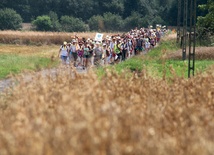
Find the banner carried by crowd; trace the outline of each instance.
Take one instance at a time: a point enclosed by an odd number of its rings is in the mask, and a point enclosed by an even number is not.
[[[67,64],[67,61],[75,67],[80,67],[84,69],[95,66],[101,66],[113,64],[121,62],[135,55],[148,53],[150,49],[154,48],[160,41],[160,40],[164,35],[167,30],[158,27],[157,29],[147,28],[142,28],[138,29],[136,28],[126,33],[121,35],[117,34],[117,35],[108,36],[108,34],[104,39],[102,33],[96,33],[95,39],[85,38],[80,38],[77,36],[73,37],[70,43],[64,42],[60,47],[59,52],[59,56],[62,60],[62,64]]]

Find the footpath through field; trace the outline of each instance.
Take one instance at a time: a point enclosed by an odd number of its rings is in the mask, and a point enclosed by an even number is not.
[[[87,72],[87,68],[90,68],[89,64],[89,60],[91,60],[91,67],[98,65],[102,65],[100,66],[115,64],[119,63],[128,59],[135,55],[141,54],[145,54],[152,48],[156,47],[159,42],[161,37],[165,34],[166,30],[165,28],[161,29],[156,29],[144,28],[138,29],[136,28],[127,33],[122,35],[118,34],[111,36],[106,36],[106,38],[91,39],[81,38],[75,35],[70,44],[64,41],[62,46],[60,48],[59,55],[62,60],[62,64],[69,69],[65,69],[66,72],[72,72],[73,67],[65,65],[67,58],[71,58],[70,60],[74,59],[73,65],[78,73],[83,73]],[[0,80],[0,93],[4,91],[7,88],[11,86],[12,88],[16,83],[23,82],[28,82],[32,81],[35,76],[45,76],[50,75],[53,77],[63,70],[60,66],[59,68],[50,69],[46,69],[41,71],[34,74],[27,74],[29,75],[24,74],[22,80],[18,82],[12,78],[7,79],[3,80]]]
[[[25,80],[21,82],[30,82],[34,79],[40,76],[46,77],[50,75],[50,76],[54,78],[57,74],[63,71],[66,71],[71,73],[75,71],[73,70],[73,69],[69,67],[65,69],[64,67],[57,67],[59,68],[45,69],[35,73],[22,74],[21,76],[23,77],[22,80]],[[15,86],[17,84],[17,80],[14,78],[10,78],[6,79],[0,80],[0,94],[6,90],[8,88]],[[76,72],[80,74],[85,73],[86,73],[86,70],[83,70],[79,68],[76,68],[75,70]]]

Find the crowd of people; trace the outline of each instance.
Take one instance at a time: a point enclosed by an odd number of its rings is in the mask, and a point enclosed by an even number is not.
[[[62,64],[67,64],[67,63],[71,64],[75,67],[80,67],[84,69],[95,66],[101,66],[118,63],[127,59],[135,55],[148,53],[150,49],[155,47],[159,43],[161,38],[165,33],[166,29],[160,29],[142,28],[138,29],[136,28],[126,33],[121,35],[117,34],[118,35],[107,36],[100,41],[98,41],[88,38],[80,38],[77,36],[73,37],[71,43],[67,43],[65,40],[61,46],[60,45],[59,56],[62,60]]]

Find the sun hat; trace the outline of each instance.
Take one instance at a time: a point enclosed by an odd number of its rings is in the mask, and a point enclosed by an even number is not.
[[[72,39],[72,43],[76,43],[77,42],[76,39]]]
[[[64,40],[63,45],[66,45],[68,43],[65,41]]]

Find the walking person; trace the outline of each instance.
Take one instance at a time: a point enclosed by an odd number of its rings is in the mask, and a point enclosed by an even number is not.
[[[148,38],[146,38],[145,41],[145,50],[147,54],[150,49],[150,43]]]
[[[103,66],[107,64],[107,58],[109,54],[107,48],[107,44],[104,43],[102,49],[101,53],[102,51],[102,56],[101,65],[103,65]]]
[[[121,57],[121,46],[119,38],[116,42],[116,44],[114,46],[114,51],[116,55],[115,58],[115,62],[118,63],[120,61]]]
[[[99,66],[101,62],[100,61],[102,56],[102,52],[100,47],[100,43],[98,42],[96,42],[94,50],[94,64],[97,66]]]
[[[68,62],[70,64],[72,60],[72,54],[71,47],[71,43],[67,43],[68,53],[67,61],[66,64]]]
[[[88,66],[88,62],[90,54],[89,51],[90,49],[87,43],[88,42],[84,42],[83,49],[83,69],[86,69]]]
[[[136,40],[136,53],[137,55],[141,53],[143,49],[143,41],[139,35],[138,36]]]
[[[91,67],[94,67],[94,49],[95,47],[93,42],[91,42],[90,45],[90,51],[89,49],[90,57]]]
[[[77,47],[78,47],[77,53],[78,57],[78,66],[81,66],[82,68],[83,64],[83,53],[84,55],[83,46],[83,42],[81,41],[79,42]]]
[[[113,64],[115,59],[116,53],[115,55],[114,48],[115,43],[116,45],[116,41],[115,37],[113,37],[109,44],[110,54],[110,63]]]
[[[67,46],[67,42],[65,41],[64,40],[63,45],[60,46],[58,57],[60,56],[61,60],[63,65],[66,65],[66,63],[68,56],[69,50]]]
[[[78,55],[77,54],[77,48],[78,48],[76,43],[78,42],[74,39],[73,41],[72,39],[72,43],[70,47],[70,51],[72,54],[72,58],[73,56],[74,64],[73,62],[74,67],[77,67],[77,64],[76,63]]]
[[[124,39],[121,44],[122,56],[122,61],[125,61],[127,56],[128,43],[126,39]]]

